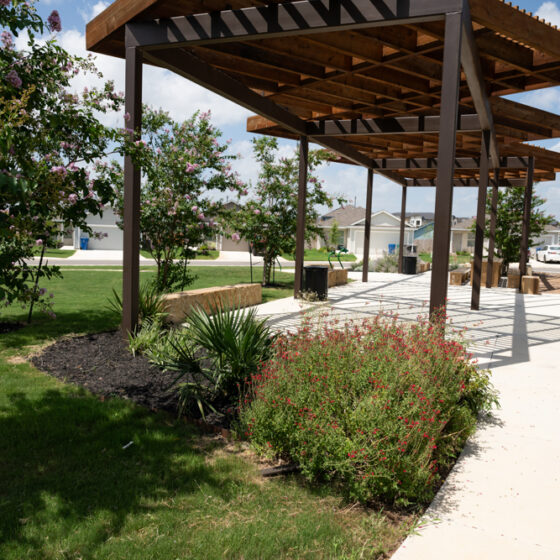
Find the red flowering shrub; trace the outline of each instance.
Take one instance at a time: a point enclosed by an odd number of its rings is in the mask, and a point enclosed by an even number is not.
[[[446,339],[444,327],[425,322],[407,325],[380,317],[360,324],[328,325],[316,330],[305,325],[298,333],[277,339],[273,356],[249,382],[246,397],[240,408],[240,424],[242,431],[258,449],[297,462],[308,479],[330,481],[340,484],[348,498],[366,502],[373,500],[404,503],[429,501],[437,487],[440,472],[461,449],[466,439],[474,430],[478,413],[496,403],[486,372],[479,370],[460,341]]]

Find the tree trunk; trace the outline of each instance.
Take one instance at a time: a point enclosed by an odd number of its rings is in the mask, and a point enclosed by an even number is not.
[[[272,268],[273,259],[265,252],[263,263],[263,277],[262,286],[266,286],[270,284],[270,279]]]

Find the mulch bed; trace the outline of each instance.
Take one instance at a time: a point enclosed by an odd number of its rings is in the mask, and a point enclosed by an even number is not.
[[[164,372],[150,364],[146,357],[138,354],[132,355],[120,331],[116,331],[62,339],[47,348],[40,354],[31,359],[34,366],[62,381],[80,386],[101,397],[109,397],[116,396],[128,399],[153,410],[177,411],[178,402],[176,393],[170,386],[177,375],[169,372]]]
[[[179,405],[176,389],[171,386],[178,375],[174,372],[165,372],[154,366],[141,354],[132,355],[120,331],[114,331],[62,339],[45,349],[31,360],[35,367],[64,382],[79,386],[102,398],[117,397],[128,399],[153,411],[164,410],[178,415]],[[229,428],[231,421],[231,415],[224,412],[207,414],[204,422],[200,422],[200,414],[197,408],[188,411],[188,418],[206,430],[223,432],[222,428]]]

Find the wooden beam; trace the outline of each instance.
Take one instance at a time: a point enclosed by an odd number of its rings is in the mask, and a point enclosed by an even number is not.
[[[305,243],[306,209],[308,166],[308,138],[301,135],[299,147],[299,166],[298,189],[297,223],[296,238],[295,265],[294,292],[294,298],[299,298],[304,287],[303,282],[304,255]]]
[[[432,179],[406,179],[405,182],[407,187],[436,187],[436,181]],[[501,178],[498,186],[502,187],[525,186],[527,182],[525,178],[517,178],[507,179]],[[479,183],[477,179],[466,179],[454,178],[453,183],[455,187],[478,187]]]
[[[364,119],[331,120],[314,121],[311,126],[321,131],[321,135],[330,136],[373,135],[400,134],[437,133],[440,129],[440,116],[409,116],[407,117]],[[471,115],[461,115],[458,120],[458,131],[476,132],[481,130],[478,114]],[[317,131],[312,136],[318,137]]]
[[[364,249],[362,265],[362,282],[368,282],[369,262],[370,241],[371,233],[372,198],[373,182],[373,170],[368,168],[367,177],[366,208],[365,215],[364,244]]]
[[[383,159],[377,158],[372,160],[373,169],[394,170],[416,169],[420,170],[429,169],[437,169],[439,166],[439,158],[387,158]],[[518,169],[526,168],[529,164],[529,157],[505,157],[499,158],[499,163],[501,168]],[[454,159],[454,167],[458,169],[479,169],[481,165],[480,158],[468,157],[458,157]]]
[[[498,166],[499,151],[494,126],[492,112],[488,98],[484,76],[482,70],[477,46],[474,37],[469,5],[469,1],[465,0],[463,10],[463,39],[461,43],[461,61],[463,69],[476,111],[479,116],[482,129],[490,132],[490,154],[494,167]]]
[[[404,245],[406,207],[407,191],[407,187],[403,185],[402,190],[401,204],[400,225],[399,244],[398,267],[398,273],[402,275],[403,271]]]
[[[463,14],[459,12],[446,15],[441,97],[442,102],[440,112],[441,122],[446,124],[441,128],[438,145],[438,159],[440,163],[437,169],[434,234],[433,241],[432,276],[430,290],[430,316],[436,318],[437,314],[444,312],[447,304],[447,296],[450,238],[453,194],[453,183],[456,142],[456,130],[460,85],[461,63],[460,56],[461,50],[463,23]]]
[[[180,49],[173,49],[166,51],[144,52],[144,58],[150,62],[168,69],[226,98],[279,124],[292,133],[302,136],[308,136],[310,131],[307,123],[292,113],[276,104],[271,100],[256,93],[224,72],[216,69],[186,50]],[[372,159],[337,138],[324,138],[318,137],[315,142],[339,154],[351,162],[366,167],[373,167]],[[383,170],[381,174],[402,185],[402,179],[396,175]]]
[[[486,288],[492,288],[493,268],[495,245],[495,237],[497,218],[497,209],[500,178],[500,169],[494,169],[494,179],[492,182],[492,192],[490,214],[489,241],[488,252],[488,258],[486,276]]]
[[[475,237],[474,256],[472,275],[471,306],[471,310],[478,310],[480,306],[480,295],[482,268],[484,238],[487,191],[489,176],[490,131],[483,131],[481,141],[481,164],[477,204],[477,211]]]
[[[295,2],[283,3],[175,17],[154,22],[129,22],[137,46],[149,49],[168,48],[172,46],[183,46],[266,38],[284,37],[328,31],[367,28],[378,25],[396,25],[406,23],[428,21],[441,18],[448,12],[461,11],[463,7],[463,0],[424,0],[420,2],[403,2],[399,0],[384,0],[378,3],[367,0],[302,0]]]
[[[524,206],[522,224],[522,232],[520,246],[520,254],[519,271],[521,276],[526,275],[527,269],[527,263],[529,246],[530,232],[531,213],[533,186],[534,158],[531,157],[528,169],[528,173],[525,187],[524,200]]]

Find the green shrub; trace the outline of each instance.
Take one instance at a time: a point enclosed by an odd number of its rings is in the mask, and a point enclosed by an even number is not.
[[[375,261],[375,272],[379,272],[394,273],[398,272],[398,255],[394,254],[390,254],[383,257]]]
[[[297,462],[308,480],[338,482],[348,498],[365,502],[380,500],[402,504],[430,501],[437,486],[440,470],[447,467],[473,431],[479,411],[489,409],[496,400],[490,385],[487,372],[478,370],[461,342],[446,339],[444,327],[424,322],[403,326],[394,320],[378,319],[341,327],[327,325],[319,329],[304,327],[297,333],[278,339],[274,346],[274,356],[252,378],[240,408],[240,429],[258,450]]]
[[[160,294],[154,284],[150,283],[145,283],[140,285],[139,294],[139,322],[142,323],[146,321],[154,322],[158,322],[164,319],[167,314],[165,311],[165,304]],[[122,316],[123,306],[121,295],[113,288],[112,294],[108,299],[108,307],[117,313]]]
[[[165,369],[178,372],[177,382],[186,377],[179,385],[180,400],[184,408],[190,408],[195,402],[204,418],[206,408],[214,411],[216,406],[230,405],[234,407],[239,399],[239,389],[245,379],[255,373],[262,361],[269,357],[272,344],[275,338],[264,319],[257,319],[255,310],[236,309],[219,311],[214,314],[208,313],[199,307],[187,317],[185,330],[169,335],[167,342],[173,349],[167,357],[160,352],[156,357],[152,351],[152,360]]]

